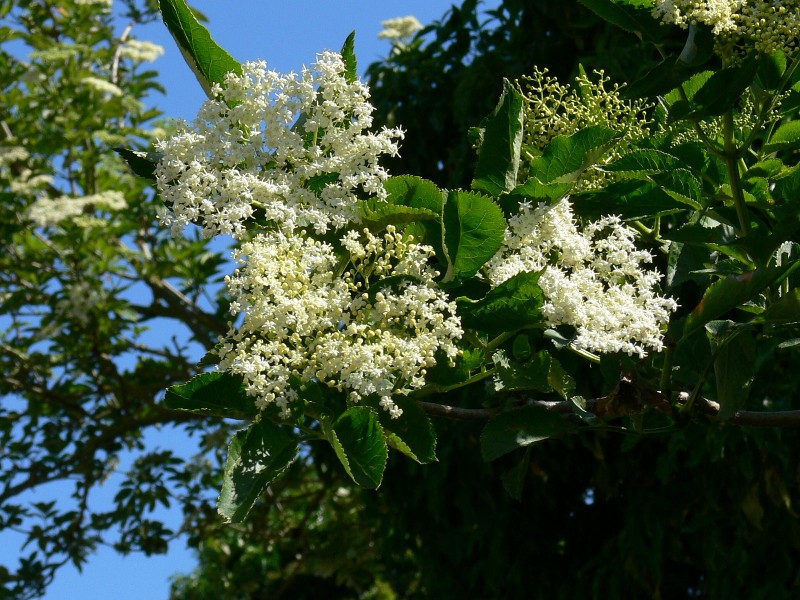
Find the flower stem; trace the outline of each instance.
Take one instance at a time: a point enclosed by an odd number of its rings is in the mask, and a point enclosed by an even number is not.
[[[738,150],[736,147],[734,138],[733,115],[730,109],[723,116],[724,153],[728,176],[741,233],[743,237],[749,233],[750,229],[749,217],[741,184],[738,162]]]
[[[480,372],[459,383],[444,386],[433,384],[429,384],[413,393],[410,395],[416,398],[430,395],[436,393],[445,393],[467,386],[485,379],[494,375],[496,371],[493,367]]]

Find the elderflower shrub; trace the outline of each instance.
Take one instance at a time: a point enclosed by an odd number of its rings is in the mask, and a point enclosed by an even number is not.
[[[650,254],[635,247],[636,234],[616,217],[610,216],[588,224],[580,231],[568,200],[564,199],[552,205],[523,203],[518,214],[510,218],[503,248],[486,266],[486,275],[494,287],[520,273],[542,271],[538,282],[546,299],[542,312],[549,327],[567,325],[576,329],[573,345],[577,348],[601,353],[620,352],[645,357],[647,348],[658,351],[663,348],[662,329],[677,306],[674,300],[656,295],[655,288],[661,276],[656,272],[642,267],[653,259]]]
[[[247,390],[261,410],[275,403],[286,417],[298,398],[298,386],[314,381],[347,392],[352,403],[371,395],[380,398],[380,405],[396,418],[402,412],[392,400],[392,394],[406,394],[423,386],[426,369],[436,364],[435,354],[442,352],[452,360],[459,353],[455,344],[463,333],[454,305],[433,283],[438,274],[427,263],[433,248],[415,243],[390,226],[382,238],[368,232],[348,231],[341,240],[344,250],[341,258],[330,244],[313,239],[303,230],[291,233],[273,231],[262,233],[242,245],[235,255],[240,267],[226,281],[232,300],[230,311],[235,316],[245,313],[241,325],[232,329],[219,347],[220,368],[242,376]],[[376,281],[392,278],[392,285],[371,287]]]
[[[359,221],[359,199],[366,196],[385,199],[383,184],[388,175],[378,163],[380,155],[397,155],[397,142],[403,135],[400,129],[386,129],[370,134],[373,110],[367,86],[358,80],[348,81],[341,54],[324,51],[310,68],[304,68],[299,76],[268,70],[264,61],[245,63],[242,75],[227,74],[224,87],[214,86],[212,98],[204,103],[193,126],[182,122],[177,133],[155,145],[164,155],[156,167],[157,189],[171,210],[163,219],[177,232],[192,221],[202,225],[204,235],[231,234],[238,238],[245,233],[244,223],[256,214],[286,232],[309,225],[318,234]]]
[[[794,53],[798,47],[798,31],[800,27],[800,1],[791,0],[656,0],[653,10],[653,16],[665,23],[678,25],[685,28],[692,24],[702,24],[710,27],[717,38],[717,50],[723,55],[733,55],[737,51],[742,51],[753,46],[757,52],[770,53],[780,50],[788,54]]]

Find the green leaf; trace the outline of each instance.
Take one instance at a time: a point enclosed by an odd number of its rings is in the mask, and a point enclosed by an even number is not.
[[[726,228],[718,223],[713,224],[697,223],[688,223],[682,227],[664,232],[661,236],[666,239],[683,243],[704,246],[712,244],[718,245],[727,243],[736,239],[735,234],[730,228]]]
[[[686,338],[695,331],[709,322],[722,316],[729,311],[752,299],[763,290],[771,285],[779,283],[800,265],[800,261],[795,260],[778,267],[762,268],[736,275],[731,275],[712,284],[706,291],[701,301],[687,317],[683,337]]]
[[[529,446],[524,453],[520,462],[501,476],[503,487],[510,496],[519,502],[522,502],[522,495],[529,470],[531,451]]]
[[[375,199],[369,199],[362,204],[362,213],[364,224],[373,231],[381,231],[391,224],[400,227],[409,223],[427,220],[438,220],[439,214],[428,209],[392,204]]]
[[[312,176],[307,180],[306,185],[310,190],[318,193],[323,191],[328,186],[339,182],[340,178],[339,173],[332,172],[334,173],[322,173]]]
[[[113,150],[118,153],[128,165],[134,174],[154,182],[156,181],[155,172],[156,166],[163,156],[164,153],[136,151],[125,148],[118,147]]]
[[[355,82],[358,78],[357,61],[355,53],[355,31],[352,31],[345,40],[340,53],[345,65],[345,80],[349,83]]]
[[[531,405],[501,413],[488,422],[482,431],[480,440],[482,457],[487,462],[494,460],[518,448],[525,447],[571,430],[572,426],[559,415],[539,406]]]
[[[223,85],[226,74],[232,72],[238,75],[242,74],[242,65],[213,40],[208,30],[197,19],[185,0],[159,0],[163,20],[179,47],[187,63],[191,68],[208,97],[212,97],[211,89],[214,83]]]
[[[548,383],[556,393],[566,400],[570,399],[576,387],[575,381],[572,377],[563,367],[560,362],[551,356],[548,371]]]
[[[541,272],[524,272],[516,275],[489,291],[485,297],[477,301],[464,298],[457,298],[458,312],[461,316],[463,327],[487,333],[493,337],[505,331],[514,331],[530,325],[535,325],[542,322],[541,308],[544,302],[544,296],[538,282]]]
[[[739,65],[722,69],[713,73],[697,92],[691,100],[692,111],[688,116],[697,119],[721,115],[735,105],[739,98],[753,81],[758,65],[757,59],[749,58]]]
[[[611,184],[601,189],[572,195],[570,199],[576,213],[586,218],[594,219],[611,214],[618,215],[625,220],[642,219],[659,215],[674,213],[685,209],[686,205],[672,197],[659,185],[653,182],[642,180],[623,180]]]
[[[645,173],[659,172],[678,168],[683,165],[680,160],[673,156],[662,151],[651,149],[636,149],[626,154],[609,164],[602,166],[603,170],[614,172]]]
[[[532,390],[544,393],[557,392],[563,399],[568,399],[576,387],[572,377],[566,372],[558,361],[546,350],[541,350],[524,362],[510,361],[505,364],[499,362],[496,366],[498,377],[503,389],[507,391],[528,391]]]
[[[751,321],[754,323],[783,324],[791,324],[800,323],[800,289],[793,289],[771,304],[760,314]]]
[[[298,448],[297,440],[286,429],[267,420],[262,420],[235,434],[230,444],[227,457],[222,488],[218,503],[218,512],[229,522],[237,523],[242,522],[265,487],[284,471],[295,458]]]
[[[585,170],[598,163],[600,159],[611,146],[613,142],[619,138],[620,134],[613,130],[602,126],[592,126],[580,130],[570,136],[556,136],[544,151],[542,155],[530,161],[530,174],[543,183],[555,183],[572,182],[578,179]]]
[[[800,121],[790,121],[781,125],[773,134],[763,149],[766,152],[771,152],[794,148],[800,145]]]
[[[509,194],[503,194],[498,198],[498,202],[507,218],[511,218],[519,213],[522,202],[539,201],[544,201],[548,203],[553,203],[567,196],[574,186],[574,182],[556,183],[543,184],[535,177],[531,177],[525,183],[518,186]]]
[[[622,95],[629,98],[651,98],[657,96],[663,96],[691,77],[693,71],[684,63],[672,57],[666,59],[653,68],[644,76],[622,89]]]
[[[773,224],[771,228],[760,226],[751,230],[750,234],[739,242],[752,258],[757,265],[766,265],[771,261],[776,250],[786,241],[794,239],[800,228],[800,211],[797,206],[800,202],[777,205],[772,211]]]
[[[789,201],[793,201],[800,196],[800,168],[794,167],[785,171],[775,178],[773,192],[775,199],[783,199]]]
[[[748,328],[735,330],[721,341],[715,355],[714,366],[717,390],[717,400],[721,406],[717,418],[723,420],[733,417],[736,413],[746,402],[755,373],[756,357],[756,340],[752,330]]]
[[[483,366],[486,358],[484,349],[468,348],[463,348],[461,354],[455,358],[455,365],[451,365],[448,358],[442,352],[437,357],[437,364],[427,369],[426,378],[427,385],[424,389],[432,391],[438,391],[448,387],[466,382],[470,378],[472,371]]]
[[[322,421],[324,431],[336,454],[350,477],[360,486],[370,489],[375,489],[380,485],[388,456],[387,442],[375,410],[366,406],[355,406],[346,410],[332,425],[325,420]]]
[[[529,337],[528,335],[521,334],[516,336],[515,337],[512,346],[512,355],[515,361],[522,362],[529,360],[532,355],[532,348]]]
[[[524,100],[522,96],[508,80],[503,79],[503,90],[498,104],[492,113],[481,122],[482,139],[477,166],[472,184],[473,189],[498,197],[501,193],[511,191],[516,185],[522,141]]]
[[[610,23],[626,31],[637,34],[645,40],[653,41],[661,38],[663,30],[658,22],[651,16],[651,11],[643,7],[636,6],[629,2],[622,2],[611,0],[579,0],[582,4]]]
[[[768,91],[777,91],[787,65],[786,55],[781,51],[777,51],[770,54],[765,54],[760,57],[758,68],[758,78],[763,88]]]
[[[504,240],[506,222],[502,210],[491,198],[472,192],[450,191],[443,208],[441,221],[443,245],[448,266],[442,283],[457,282],[474,276],[483,265],[497,253]]]
[[[254,398],[247,396],[241,377],[224,372],[209,372],[197,375],[186,383],[172,386],[166,390],[165,405],[171,409],[191,412],[198,415],[238,419],[253,419],[258,413]]]
[[[571,182],[545,184],[533,177],[512,190],[511,194],[516,195],[523,196],[530,199],[541,200],[556,201],[565,197],[573,187]]]
[[[672,91],[667,95],[666,100],[669,104],[673,104],[680,100],[686,99],[691,103],[697,94],[709,81],[716,71],[711,70],[705,70],[692,74],[682,85],[681,91],[677,89]]]
[[[384,185],[388,193],[386,202],[395,206],[404,206],[414,210],[427,210],[440,217],[443,208],[445,195],[433,182],[414,176],[404,175],[389,178]],[[407,230],[414,234],[417,239],[430,245],[434,248],[438,260],[443,264],[447,264],[447,259],[443,245],[441,219],[437,217],[435,221],[424,220],[410,226]],[[421,216],[425,213],[415,213]]]
[[[702,185],[699,179],[692,174],[688,169],[680,168],[675,168],[663,172],[651,175],[650,178],[662,188],[665,194],[674,200],[689,207],[699,210],[703,210],[702,199]]]
[[[400,396],[393,398],[395,403],[403,412],[398,418],[392,418],[389,412],[379,406],[377,399],[363,402],[374,408],[378,416],[389,444],[399,451],[417,462],[424,464],[436,461],[436,435],[434,427],[430,419],[417,402],[411,398]]]
[[[389,178],[383,185],[388,193],[386,202],[393,205],[404,206],[426,209],[437,214],[441,213],[444,201],[443,193],[433,182],[416,176],[404,175]]]

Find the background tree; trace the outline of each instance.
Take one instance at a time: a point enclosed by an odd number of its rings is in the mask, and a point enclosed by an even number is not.
[[[157,17],[153,3],[121,2],[116,8],[129,25],[115,38],[109,1],[0,1],[0,206],[0,395],[0,531],[16,532],[25,545],[18,564],[0,568],[4,596],[33,597],[42,594],[59,566],[70,562],[80,568],[102,542],[126,552],[162,553],[176,533],[149,516],[158,505],[182,504],[188,519],[208,500],[208,485],[216,476],[207,459],[186,463],[169,452],[144,447],[142,440],[149,427],[179,425],[183,435],[201,435],[206,448],[215,449],[215,432],[227,427],[168,411],[157,402],[165,381],[181,381],[197,372],[196,360],[223,329],[213,283],[223,259],[196,238],[172,239],[157,226],[155,216],[159,203],[144,181],[134,176],[111,148],[119,146],[147,149],[155,137],[162,134],[149,93],[160,89],[155,72],[146,68],[164,49],[135,38],[136,27]],[[98,510],[90,501],[90,493],[115,471],[122,452],[135,457],[134,468],[123,478],[114,510]],[[174,333],[172,338],[147,334],[153,323]]]

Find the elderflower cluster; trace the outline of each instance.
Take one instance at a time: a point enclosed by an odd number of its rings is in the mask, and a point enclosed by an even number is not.
[[[610,216],[588,224],[580,231],[568,200],[564,199],[555,204],[522,205],[519,213],[510,219],[503,248],[487,265],[487,276],[494,287],[522,272],[541,272],[539,283],[546,300],[542,312],[549,326],[567,325],[575,328],[576,333],[573,344],[576,348],[602,353],[621,352],[644,357],[647,349],[662,350],[662,329],[677,306],[674,300],[656,295],[655,288],[660,278],[659,274],[641,266],[652,261],[650,253],[635,248],[635,234],[616,217]]]
[[[81,79],[81,83],[82,83],[102,93],[106,93],[118,97],[123,95],[123,90],[113,83],[93,76],[88,76]]]
[[[596,81],[584,73],[575,78],[574,85],[563,85],[555,78],[547,75],[548,70],[535,67],[533,75],[523,77],[517,82],[525,101],[525,142],[539,149],[547,147],[554,137],[561,135],[567,136],[587,127],[598,125],[622,132],[624,141],[631,142],[649,135],[648,122],[645,113],[647,107],[643,100],[630,101],[622,97],[620,84],[610,84],[610,78],[604,75],[603,71],[595,71]]]
[[[620,84],[610,84],[610,78],[604,75],[603,71],[596,71],[594,79],[583,73],[576,77],[574,85],[563,85],[555,78],[547,75],[548,70],[535,67],[532,75],[521,78],[517,83],[525,101],[524,114],[524,143],[541,150],[545,149],[556,136],[569,136],[584,128],[599,125],[618,131],[622,135],[615,148],[610,150],[606,158],[611,160],[620,156],[620,151],[633,142],[649,135],[649,122],[645,111],[649,108],[643,100],[630,101],[622,97]],[[586,175],[598,179],[594,183],[607,182],[609,175],[596,171]],[[583,181],[585,187],[592,187],[593,180]]]
[[[153,62],[165,53],[163,46],[151,42],[134,39],[128,39],[120,48],[120,56],[128,58],[135,62]]]
[[[230,311],[234,316],[245,313],[240,326],[232,328],[218,348],[221,368],[243,377],[248,395],[255,397],[258,408],[277,405],[285,417],[298,397],[298,386],[314,381],[347,393],[354,403],[370,395],[379,398],[380,405],[396,418],[402,412],[392,400],[392,394],[405,394],[424,385],[425,370],[436,363],[435,355],[441,352],[452,360],[458,353],[455,341],[463,334],[454,306],[433,283],[437,274],[428,264],[432,248],[414,243],[413,238],[403,236],[390,226],[383,237],[350,231],[341,240],[345,252],[338,256],[331,245],[312,238],[303,230],[290,233],[278,231],[263,232],[241,246],[235,255],[240,267],[226,281],[232,300]],[[391,285],[380,284],[390,277]]]
[[[718,51],[722,49],[742,49],[752,45],[758,52],[769,53],[781,50],[788,54],[792,53],[798,49],[798,32],[800,28],[800,3],[796,0],[657,0],[652,14],[666,24],[672,23],[685,28],[692,24],[702,24],[712,28],[713,34],[718,37],[717,44]]]
[[[53,226],[83,214],[87,208],[102,208],[117,211],[127,207],[127,203],[122,193],[117,191],[107,191],[78,198],[69,196],[62,196],[53,199],[45,197],[39,198],[29,206],[27,213],[28,218],[40,227]]]
[[[411,39],[415,33],[422,30],[423,26],[416,17],[409,15],[410,16],[399,17],[382,21],[381,25],[385,28],[378,34],[378,38],[393,40],[403,43]]]
[[[397,155],[401,129],[385,129],[376,133],[367,132],[373,122],[368,87],[358,80],[349,81],[341,54],[325,51],[311,68],[304,68],[301,74],[281,74],[267,69],[263,61],[243,64],[243,74],[227,73],[224,87],[214,86],[212,98],[204,103],[193,126],[183,123],[175,135],[155,145],[164,154],[155,171],[159,194],[171,209],[164,220],[179,232],[189,221],[201,224],[205,237],[217,234],[243,235],[245,221],[256,216],[287,232],[306,225],[321,233],[359,221],[358,199],[366,197],[386,198],[383,182],[389,176],[377,162],[382,154]]]
[[[113,5],[113,0],[75,0],[75,5],[81,5],[97,7],[110,9]]]

